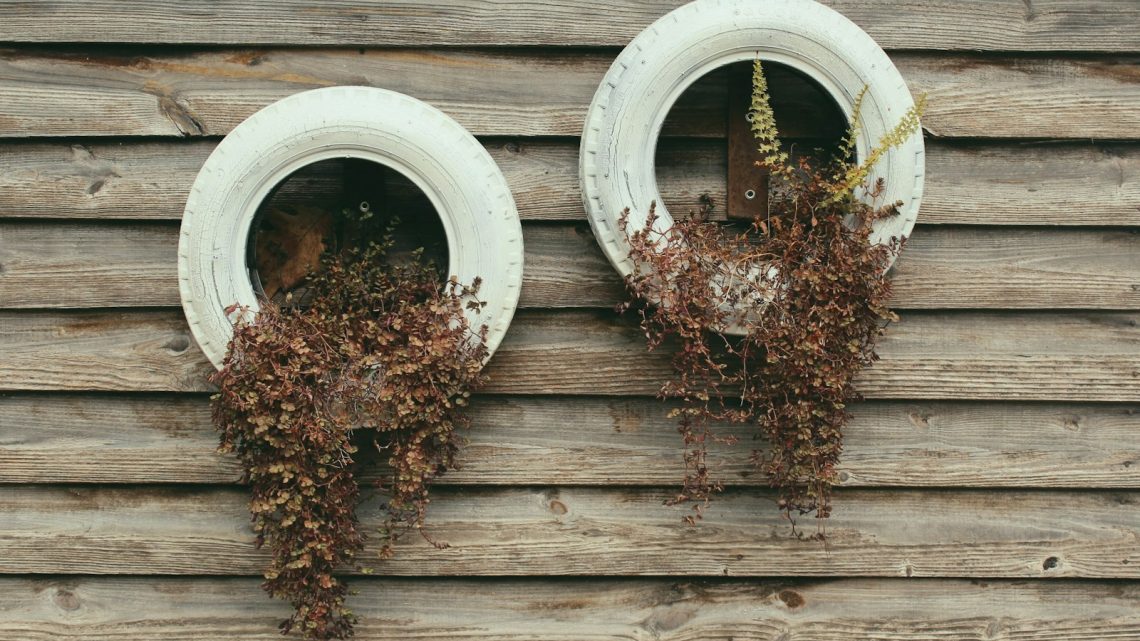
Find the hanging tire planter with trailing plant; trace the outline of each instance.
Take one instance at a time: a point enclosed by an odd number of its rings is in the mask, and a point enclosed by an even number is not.
[[[258,544],[272,551],[263,586],[272,596],[290,601],[295,612],[280,625],[285,633],[294,628],[313,640],[350,637],[355,618],[345,604],[347,589],[336,571],[356,567],[366,538],[355,513],[361,496],[356,479],[358,447],[374,449],[391,470],[381,487],[388,494],[379,553],[385,559],[402,531],[423,530],[429,481],[454,466],[468,396],[482,382],[481,369],[504,337],[519,298],[523,259],[521,224],[504,177],[486,151],[459,123],[427,104],[396,92],[364,87],[335,87],[300,93],[266,107],[236,127],[205,162],[193,186],[183,218],[179,249],[179,273],[183,306],[198,344],[219,370],[213,379],[220,391],[212,398],[214,423],[221,433],[221,450],[237,452],[252,490],[251,511]],[[259,206],[278,184],[302,167],[337,157],[368,160],[398,171],[423,191],[440,217],[448,249],[447,279],[417,251],[402,262],[392,261],[393,226],[362,211],[352,222],[355,230],[368,230],[364,246],[329,249],[307,281],[306,305],[282,306],[256,295],[246,252]]]
[[[769,448],[752,456],[777,492],[777,504],[794,525],[794,514],[829,516],[848,403],[860,397],[852,382],[860,370],[876,360],[874,344],[894,315],[887,307],[891,289],[886,274],[915,222],[922,193],[925,154],[918,119],[926,99],[916,104],[896,68],[872,38],[839,13],[811,0],[698,0],[668,13],[641,33],[621,53],[601,83],[588,112],[581,144],[580,173],[584,202],[594,232],[607,257],[624,278],[632,297],[622,308],[637,307],[650,349],[672,345],[674,377],[661,387],[661,396],[681,399],[672,414],[680,419],[687,475],[677,501],[693,501],[695,522],[711,495],[721,488],[705,465],[708,443],[721,439],[710,426],[719,421],[752,423]],[[668,111],[687,88],[713,70],[746,60],[754,62],[750,125],[761,161],[772,182],[768,211],[754,219],[747,232],[736,232],[708,220],[708,208],[679,219],[662,204],[653,166],[657,142]],[[827,92],[846,116],[850,128],[832,165],[823,165],[806,158],[793,163],[779,141],[763,68],[768,62],[784,65],[807,76]]]
[[[233,315],[224,310],[235,303],[256,312],[259,303],[247,273],[246,246],[257,209],[273,188],[297,169],[331,158],[359,158],[390,167],[408,177],[429,197],[444,226],[450,260],[447,272],[467,284],[477,277],[484,279],[479,296],[487,305],[468,316],[472,326],[488,325],[488,358],[496,349],[511,322],[521,287],[523,257],[521,223],[507,183],[484,147],[464,128],[440,110],[407,95],[372,87],[330,87],[295,94],[263,108],[235,127],[208,158],[194,182],[183,217],[179,247],[179,273],[182,302],[196,342],[216,367],[220,367],[232,333]]]
[[[590,224],[609,261],[625,277],[634,269],[624,234],[617,228],[620,215],[628,206],[631,226],[640,228],[648,217],[650,203],[655,203],[659,231],[668,227],[674,220],[661,200],[654,170],[655,147],[667,114],[683,92],[704,75],[733,63],[759,60],[782,64],[802,73],[823,87],[850,120],[856,98],[867,88],[861,107],[857,158],[864,161],[876,143],[915,105],[904,79],[877,42],[843,15],[812,0],[699,0],[683,6],[660,18],[637,36],[619,55],[599,86],[588,111],[580,149],[580,182]],[[871,183],[882,177],[886,190],[878,198],[884,202],[903,201],[898,216],[875,222],[872,240],[877,243],[911,234],[923,192],[924,144],[919,132],[882,155],[868,179]]]

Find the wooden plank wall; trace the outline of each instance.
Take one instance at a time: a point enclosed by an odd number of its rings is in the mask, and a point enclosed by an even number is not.
[[[259,107],[296,91],[337,84],[382,85],[433,102],[476,133],[505,171],[524,219],[526,270],[521,310],[491,368],[491,388],[473,404],[474,424],[462,471],[447,476],[428,515],[434,535],[453,546],[439,551],[412,536],[374,578],[357,577],[360,639],[1140,639],[1140,60],[1140,6],[1133,0],[828,0],[886,46],[914,92],[928,92],[926,197],[911,244],[895,270],[900,315],[882,345],[883,361],[861,379],[869,400],[855,408],[826,546],[793,538],[740,448],[712,454],[729,488],[695,529],[681,523],[682,508],[663,507],[681,473],[678,440],[666,406],[651,397],[668,365],[661,355],[647,355],[635,325],[610,311],[622,290],[584,222],[577,182],[577,136],[596,85],[621,46],[679,0],[580,0],[573,2],[244,0],[208,6],[191,0],[0,2],[0,639],[271,639],[287,608],[259,592],[257,574],[266,557],[253,549],[236,462],[216,454],[207,401],[209,365],[192,341],[178,302],[175,249],[178,219],[196,171],[222,135]],[[714,100],[697,99],[670,128],[658,162],[664,196],[676,209],[724,191],[723,130]]]

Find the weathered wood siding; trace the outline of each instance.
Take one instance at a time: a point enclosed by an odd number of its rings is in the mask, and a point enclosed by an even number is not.
[[[827,546],[794,539],[741,447],[712,453],[729,488],[695,530],[680,523],[684,508],[663,507],[681,473],[680,449],[667,406],[651,398],[668,367],[664,355],[647,353],[635,324],[610,312],[622,289],[586,226],[577,184],[577,139],[587,105],[618,48],[680,0],[624,0],[564,2],[243,0],[212,5],[187,0],[0,2],[0,639],[273,639],[287,606],[269,600],[256,586],[264,555],[253,549],[236,461],[216,454],[207,401],[209,364],[195,346],[179,306],[175,252],[179,216],[194,175],[222,135],[263,105],[300,90],[338,84],[368,84],[402,91],[438,105],[478,135],[507,175],[524,220],[526,271],[521,310],[492,366],[490,388],[477,401],[464,467],[438,486],[428,521],[445,551],[410,536],[376,578],[356,577],[360,639],[1061,639],[1140,639],[1140,120],[1140,5],[1134,0],[828,0],[887,47],[914,92],[928,92],[926,196],[914,236],[894,272],[901,317],[882,344],[883,360],[860,379],[869,399],[854,409]],[[713,77],[668,128],[658,163],[664,196],[676,209],[724,192],[723,83]]]

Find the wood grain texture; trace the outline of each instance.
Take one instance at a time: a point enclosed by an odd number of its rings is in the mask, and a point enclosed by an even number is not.
[[[1140,640],[1140,591],[1135,584],[1063,581],[1022,582],[931,579],[750,580],[572,579],[544,582],[521,579],[357,579],[350,584],[360,593],[350,597],[350,606],[360,617],[355,637],[372,640],[439,639],[481,641],[579,641],[583,639],[649,639],[669,641],[808,639],[819,641],[848,641],[855,638],[871,641],[986,641],[1002,637],[1027,641]],[[160,638],[175,641],[272,641],[279,638],[274,625],[289,614],[286,604],[269,600],[253,578],[203,578],[49,577],[0,579],[0,636],[25,641],[147,641]]]
[[[1140,98],[1140,63],[1134,59],[1021,58],[994,62],[982,57],[956,59],[943,56],[916,56],[899,60],[899,65],[913,94],[928,94],[927,109],[922,119],[923,130],[933,137],[977,137],[1018,138],[1022,137],[1130,139],[1140,133],[1140,112],[1129,103]],[[1086,119],[1087,126],[1074,126],[1079,119]],[[1090,114],[1095,114],[1095,124],[1088,123]],[[990,92],[997,90],[1000,99]]]
[[[953,144],[928,139],[925,189],[919,220],[923,224],[1140,226],[1140,147],[1123,144]],[[119,142],[51,143],[8,141],[0,144],[0,217],[91,219],[180,219],[194,176],[217,143],[211,140],[140,142],[125,139]],[[492,138],[483,142],[504,173],[524,220],[585,220],[578,179],[578,140],[527,140]],[[725,203],[726,150],[721,140],[663,139],[657,154],[657,176],[664,200],[675,213],[697,209],[700,194],[707,192],[719,203]],[[341,181],[318,175],[295,188],[296,199],[323,199],[339,194]]]
[[[892,273],[895,289],[893,306],[900,309],[1031,309],[1035,308],[1140,309],[1140,234],[1135,231],[1045,230],[918,227]],[[0,222],[0,309],[180,306],[177,265],[178,228],[170,224]],[[619,276],[606,260],[587,224],[529,224],[524,226],[525,267],[520,305],[527,308],[612,307],[627,297]]]
[[[397,556],[376,569],[392,576],[503,575],[893,576],[1003,578],[1073,577],[1094,578],[1140,578],[1140,494],[1135,492],[842,490],[836,494],[825,543],[796,538],[767,491],[729,490],[710,504],[701,523],[694,527],[681,522],[690,507],[662,505],[673,489],[519,488],[434,488],[427,516],[431,537],[451,545],[442,551],[414,533],[401,539]],[[201,488],[0,486],[0,508],[7,517],[0,543],[0,573],[249,575],[259,573],[269,554],[254,549],[247,510],[248,494],[241,488]],[[364,526],[370,530],[381,523],[375,501],[360,508]]]
[[[1140,224],[1140,149],[1122,145],[1078,145],[1032,144],[1010,147],[974,144],[945,147],[930,141],[927,146],[925,184],[919,220],[925,224],[956,223],[979,224],[1134,226]]]
[[[911,402],[869,402],[854,406],[854,420],[846,427],[840,477],[844,487],[905,486],[1140,488],[1140,405],[1125,405]],[[235,457],[216,453],[218,438],[210,420],[208,399],[200,395],[168,396],[16,395],[0,397],[0,424],[5,426],[0,445],[0,483],[234,483],[241,475]],[[447,485],[670,485],[680,482],[682,463],[676,420],[666,417],[673,404],[647,398],[480,396],[471,405],[472,427],[460,458],[461,467],[439,480]],[[736,447],[714,445],[709,458],[713,476],[732,486],[763,486],[767,480],[748,462],[751,450],[764,447],[747,427],[722,424],[716,431],[742,439]]]
[[[1140,302],[1140,235],[1135,231],[1055,231],[921,227],[915,230],[892,272],[897,307],[918,309],[961,308],[1131,308]]]
[[[210,388],[205,378],[215,370],[196,345],[182,314],[169,312],[112,312],[71,315],[28,314],[3,318],[0,323],[0,380],[7,380],[9,389],[69,389],[202,391]]]
[[[586,109],[613,56],[593,50],[478,51],[462,50],[265,50],[191,51],[177,54],[125,55],[120,51],[0,49],[0,137],[61,136],[192,136],[223,135],[259,108],[298,91],[333,85],[371,85],[410,94],[443,110],[477,135],[544,136],[580,136]],[[892,58],[914,92],[930,94],[929,106],[922,125],[934,137],[1140,139],[1140,65],[1134,57],[1084,58],[994,57],[961,54],[898,53]],[[697,109],[669,132],[724,136],[724,96],[712,90],[706,109]]]
[[[233,457],[217,455],[206,395],[210,372],[178,310],[173,246],[190,183],[219,138],[260,107],[295,92],[330,85],[364,84],[402,91],[433,103],[479,135],[507,177],[526,224],[527,266],[521,312],[491,367],[488,393],[476,398],[464,465],[434,489],[429,531],[453,547],[439,551],[412,534],[378,570],[386,579],[355,577],[358,639],[655,639],[982,640],[1140,639],[1140,250],[1140,114],[1140,5],[1131,0],[827,0],[886,46],[914,93],[929,93],[927,175],[920,225],[894,275],[903,321],[889,328],[880,363],[859,381],[871,399],[854,408],[827,546],[794,539],[746,457],[756,442],[713,450],[712,462],[729,487],[696,529],[680,523],[688,508],[661,505],[675,491],[682,467],[669,404],[649,398],[668,375],[667,354],[647,354],[635,323],[606,311],[622,288],[583,223],[576,145],[587,104],[620,45],[682,0],[499,2],[495,0],[245,0],[206,7],[191,0],[0,2],[0,202],[0,301],[0,640],[280,639],[274,626],[289,610],[257,588],[266,556],[253,549],[244,490]],[[682,99],[667,123],[656,161],[663,197],[676,214],[695,207],[701,193],[725,199],[724,79],[713,73]],[[818,103],[803,86],[783,82],[774,80],[784,136],[818,138]],[[339,174],[316,175],[286,189],[291,199],[321,198],[342,186]],[[369,530],[377,523],[375,497],[364,512]]]
[[[212,6],[207,10],[191,0],[136,0],[128,4],[106,0],[74,0],[46,3],[5,0],[0,6],[6,20],[0,27],[0,42],[89,42],[219,44],[435,46],[482,45],[625,46],[638,32],[685,0],[632,0],[506,3],[477,0],[453,0],[443,3],[420,0],[399,1],[257,0]],[[868,31],[884,48],[1051,51],[1128,51],[1140,49],[1140,10],[1127,0],[1034,0],[1031,4],[1014,0],[968,0],[950,5],[934,0],[823,0]]]
[[[871,399],[929,399],[1134,401],[1140,393],[1140,334],[1135,313],[938,313],[912,312],[890,327],[878,350],[884,359],[859,377],[857,384]],[[195,345],[181,314],[173,311],[97,312],[0,312],[0,391],[32,390],[175,391],[209,391],[206,377],[213,369]],[[634,320],[603,311],[526,311],[516,314],[512,328],[488,368],[488,393],[653,395],[669,375],[668,355],[662,351],[648,354]]]
[[[180,303],[178,292],[178,227],[171,225],[150,225],[112,224],[96,227],[70,224],[0,223],[0,306],[35,307],[35,298],[51,298],[56,301],[48,307],[68,307],[167,306]],[[134,306],[127,302],[133,299],[137,301]]]
[[[259,108],[288,95],[308,89],[336,85],[373,85],[405,93],[438,106],[476,134],[545,135],[580,133],[585,108],[609,64],[605,55],[594,53],[520,55],[513,53],[427,50],[281,50],[245,50],[189,53],[176,56],[126,56],[110,53],[33,52],[13,49],[0,53],[0,122],[0,136],[78,135],[85,136],[115,135],[191,136],[224,134]]]

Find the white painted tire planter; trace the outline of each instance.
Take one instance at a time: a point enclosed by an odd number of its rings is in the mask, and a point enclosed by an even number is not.
[[[591,226],[609,261],[624,277],[632,272],[628,241],[617,225],[622,209],[630,208],[630,229],[643,228],[651,202],[657,202],[657,229],[664,232],[673,221],[660,195],[655,176],[656,144],[667,113],[682,93],[698,79],[724,65],[757,59],[787,65],[810,77],[830,94],[850,121],[854,99],[865,86],[868,90],[862,105],[857,151],[860,161],[914,104],[905,82],[884,51],[859,27],[839,13],[812,0],[698,0],[674,10],[649,26],[622,51],[600,84],[587,115],[580,149],[580,176],[583,198]],[[899,215],[875,223],[871,241],[879,243],[910,234],[916,219],[923,189],[924,148],[920,131],[881,157],[869,180],[885,179],[886,191],[875,202],[903,201]]]
[[[492,354],[503,338],[517,306],[522,279],[523,245],[521,226],[516,207],[502,173],[481,144],[457,122],[434,107],[406,95],[370,87],[332,87],[299,93],[268,106],[241,123],[223,140],[203,165],[191,190],[182,221],[179,249],[179,276],[182,303],[196,341],[215,366],[220,367],[232,333],[232,319],[223,310],[234,303],[257,309],[257,300],[246,266],[246,250],[252,222],[258,207],[276,185],[301,167],[332,158],[359,158],[385,165],[407,176],[428,196],[444,225],[449,253],[449,272],[466,284],[481,276],[480,298],[488,304],[479,312],[467,311],[473,327],[488,325],[488,352]]]

